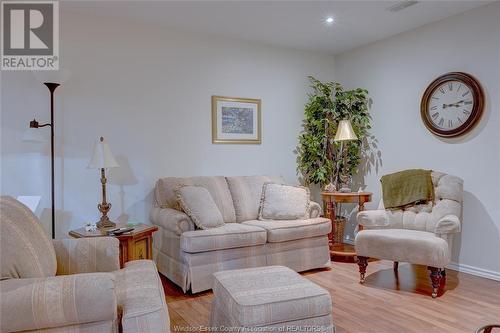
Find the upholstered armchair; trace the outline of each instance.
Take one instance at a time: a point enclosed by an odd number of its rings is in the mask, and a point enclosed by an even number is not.
[[[432,172],[432,180],[434,188],[435,199],[433,203],[418,205],[405,209],[385,210],[382,201],[378,210],[359,212],[357,218],[361,229],[356,236],[355,245],[358,261],[360,277],[360,283],[364,283],[366,270],[369,258],[374,258],[394,261],[394,269],[398,270],[398,262],[408,262],[413,264],[426,265],[430,271],[430,276],[432,284],[432,298],[437,297],[441,280],[445,275],[445,268],[450,262],[451,251],[453,236],[461,231],[461,222],[463,198],[463,181],[457,177],[438,172]]]
[[[48,238],[37,218],[28,208],[13,198],[2,196],[0,200],[0,244],[1,248],[0,315],[0,332],[78,332],[82,333],[107,332],[169,332],[169,319],[162,286],[154,262],[147,260],[132,261],[122,270],[119,266],[119,243],[117,239],[108,237],[54,240]]]

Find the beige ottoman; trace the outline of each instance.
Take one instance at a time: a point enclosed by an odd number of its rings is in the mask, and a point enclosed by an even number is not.
[[[214,273],[214,298],[211,311],[210,324],[211,329],[217,332],[249,331],[280,332],[328,332],[332,333],[335,331],[332,317],[332,304],[329,292],[304,278],[294,271],[286,267],[280,266],[270,266],[264,267],[225,271]]]

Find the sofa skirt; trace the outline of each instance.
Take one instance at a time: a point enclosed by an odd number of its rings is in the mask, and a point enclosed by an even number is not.
[[[196,293],[211,289],[213,284],[213,273],[220,271],[227,270],[276,265],[286,266],[298,272],[314,269],[329,267],[330,263],[330,256],[327,236],[316,237],[277,243],[268,243],[258,246],[236,248],[198,253],[187,253],[179,250],[179,236],[159,226],[159,233],[162,237],[155,237],[153,244],[153,256],[158,268],[158,271],[180,287],[185,293],[190,289],[192,293]]]

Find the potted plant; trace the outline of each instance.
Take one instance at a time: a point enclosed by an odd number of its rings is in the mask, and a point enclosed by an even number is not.
[[[360,88],[345,91],[341,84],[334,82],[322,82],[310,76],[312,92],[308,94],[308,101],[305,107],[303,129],[299,136],[299,143],[297,149],[298,171],[301,175],[306,185],[317,184],[324,189],[325,185],[339,189],[341,175],[347,175],[351,177],[357,170],[363,156],[367,155],[370,148],[368,140],[371,120],[368,110],[368,91]],[[344,142],[345,155],[342,159],[341,144],[334,141],[339,121],[349,119],[353,129],[358,139]],[[343,226],[339,226],[339,232],[343,233]]]

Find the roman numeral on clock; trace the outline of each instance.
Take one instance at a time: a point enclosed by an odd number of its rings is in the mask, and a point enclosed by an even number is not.
[[[448,120],[448,127],[451,128],[453,127],[453,120]]]
[[[451,92],[453,89],[453,84],[451,81],[449,84],[448,82],[448,87]]]
[[[432,105],[431,110],[437,110],[437,106],[433,106]]]
[[[432,118],[435,119],[437,119],[439,117],[439,113],[438,112],[434,112],[436,113],[432,114]]]
[[[467,105],[471,105],[472,103],[472,101],[465,101],[464,104]]]
[[[471,111],[464,109],[463,108],[463,113],[467,115],[468,115],[472,112]]]
[[[442,117],[439,122],[439,126],[442,127],[444,123],[444,119]]]
[[[439,91],[443,94],[445,94],[445,92],[442,86],[441,88],[440,86]]]
[[[465,92],[463,95],[462,93],[462,97],[464,97],[470,93],[470,91]]]

